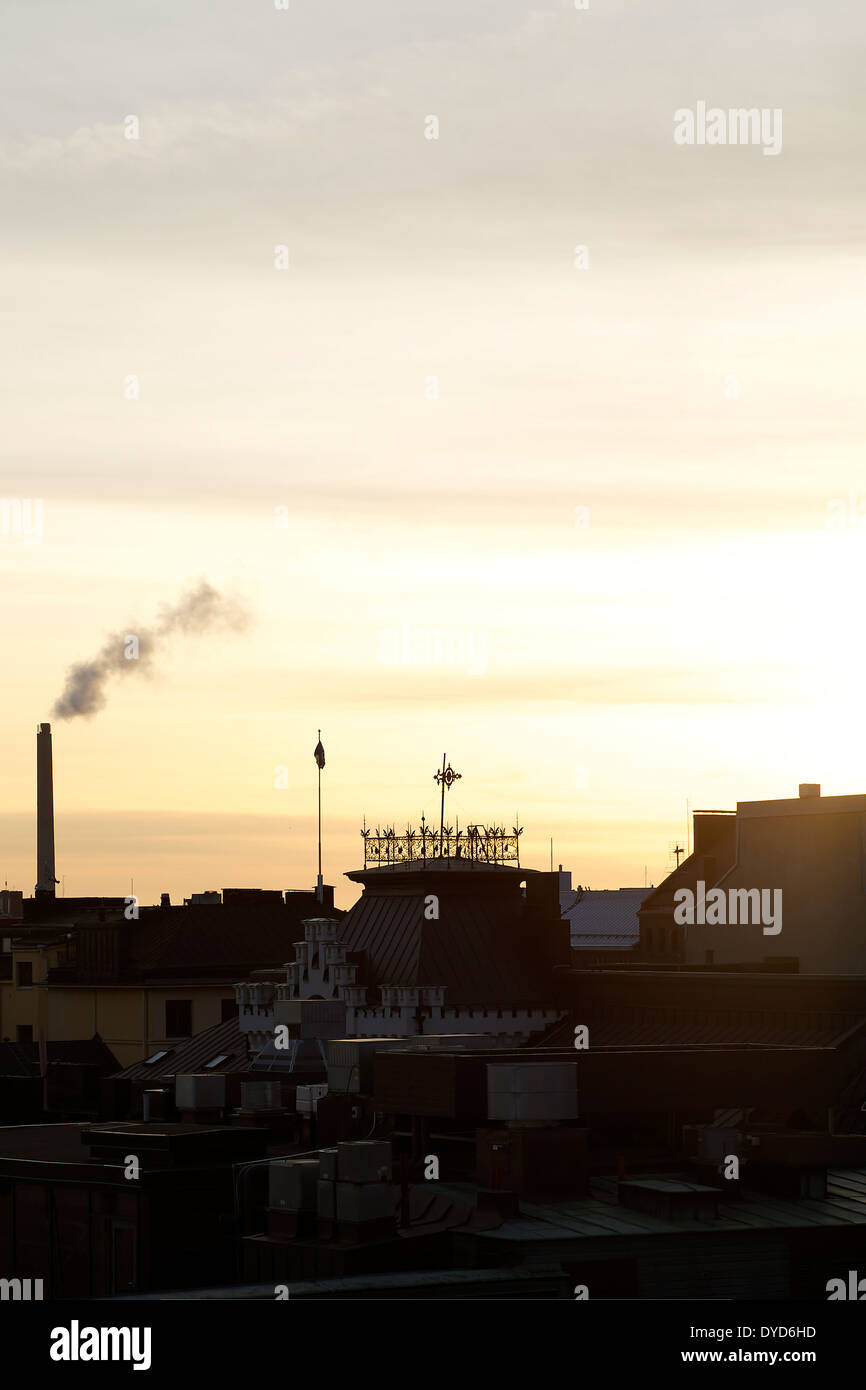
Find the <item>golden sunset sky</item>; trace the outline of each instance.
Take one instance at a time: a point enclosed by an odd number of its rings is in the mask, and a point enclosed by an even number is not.
[[[834,794],[866,791],[862,730],[863,639],[854,615],[866,577],[862,224],[862,6],[750,0],[702,3],[519,3],[515,0],[292,0],[287,11],[229,0],[70,5],[6,2],[2,19],[2,499],[41,500],[42,538],[0,533],[2,633],[0,880],[31,893],[35,879],[35,729],[60,694],[68,666],[95,654],[110,631],[133,632],[200,577],[250,603],[255,620],[247,634],[173,641],[153,675],[122,679],[93,720],[53,721],[58,870],[68,894],[137,892],[143,903],[223,886],[312,887],[316,876],[314,744],[322,727],[326,878],[345,907],[357,894],[341,876],[361,863],[359,825],[439,818],[434,773],[445,751],[463,778],[448,795],[449,820],[524,823],[522,863],[546,869],[550,855],[595,889],[659,881],[685,833],[685,810],[795,794],[801,780]],[[783,149],[676,146],[673,113],[696,104],[783,109]],[[438,635],[485,659],[450,666],[416,660]],[[416,661],[388,662],[388,632]],[[286,245],[289,269],[275,269],[275,247]]]

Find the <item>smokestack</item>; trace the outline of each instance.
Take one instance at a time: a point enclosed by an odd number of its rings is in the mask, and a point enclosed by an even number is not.
[[[55,898],[55,867],[52,743],[50,723],[42,723],[37,728],[37,882],[35,888],[35,894]]]

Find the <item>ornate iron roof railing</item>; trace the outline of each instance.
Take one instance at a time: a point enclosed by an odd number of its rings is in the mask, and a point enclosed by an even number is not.
[[[392,825],[374,831],[365,826],[361,831],[364,847],[364,866],[398,865],[447,859],[496,864],[515,863],[519,868],[519,839],[524,829],[516,824],[509,833],[505,826],[470,825],[463,830],[445,825],[440,832],[428,825],[423,814],[418,829],[407,825],[405,833],[399,835]]]

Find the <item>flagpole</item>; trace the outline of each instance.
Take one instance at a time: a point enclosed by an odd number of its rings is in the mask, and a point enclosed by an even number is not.
[[[317,898],[320,903],[323,903],[324,897],[323,891],[321,813],[321,765],[317,758],[318,778],[318,866],[317,889]],[[321,743],[321,729],[318,730],[319,743]]]

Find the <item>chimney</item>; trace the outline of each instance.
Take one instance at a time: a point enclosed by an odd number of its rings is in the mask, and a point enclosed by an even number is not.
[[[693,815],[693,836],[692,855],[698,855],[720,853],[724,856],[733,850],[736,826],[736,815],[732,812],[694,810]]]
[[[812,798],[819,798],[821,794],[820,784],[808,783],[804,784],[799,784],[799,799]]]
[[[38,725],[37,736],[37,880],[35,891],[37,895],[54,898],[56,881],[55,870],[52,745],[50,724],[45,723]]]

